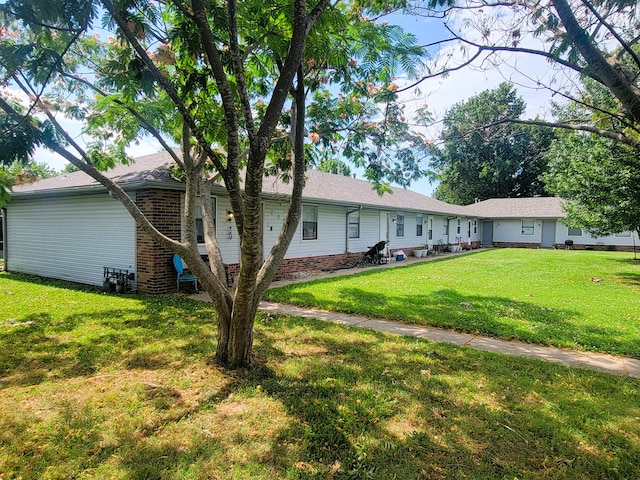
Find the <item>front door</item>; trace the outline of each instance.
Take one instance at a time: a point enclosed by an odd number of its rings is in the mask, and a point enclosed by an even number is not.
[[[546,248],[552,248],[555,244],[556,224],[556,220],[544,220],[542,226],[542,238],[541,247]]]
[[[488,246],[493,244],[493,221],[482,221],[482,245],[488,245]]]
[[[380,212],[379,236],[379,241],[389,241],[389,212]]]

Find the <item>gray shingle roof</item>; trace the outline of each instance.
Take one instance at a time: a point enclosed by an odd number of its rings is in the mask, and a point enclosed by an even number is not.
[[[355,206],[359,205],[401,211],[415,211],[457,216],[469,216],[489,218],[560,218],[564,216],[560,199],[552,197],[492,199],[466,206],[452,205],[407,189],[395,187],[393,193],[380,196],[372,189],[371,183],[349,177],[310,170],[306,172],[307,181],[303,193],[303,200]],[[161,152],[137,158],[135,162],[129,165],[119,165],[105,174],[125,188],[131,189],[149,187],[183,189],[184,185],[169,176],[168,171],[173,162],[168,152]],[[14,196],[18,198],[33,195],[56,195],[86,192],[104,189],[94,179],[82,172],[75,172],[14,187]],[[287,184],[275,177],[264,177],[264,195],[290,196],[292,189],[292,183]]]
[[[409,190],[398,187],[394,188],[393,193],[380,196],[372,189],[371,183],[349,177],[310,170],[306,172],[307,181],[303,193],[304,200],[340,204],[380,207],[397,210],[411,210],[456,215],[466,215],[465,207],[445,203]],[[105,174],[125,188],[139,188],[151,186],[169,188],[183,188],[182,184],[171,178],[167,173],[172,161],[168,153],[162,152],[137,158],[135,162],[129,165],[119,165]],[[84,172],[71,173],[14,187],[14,197],[21,197],[33,195],[51,195],[98,190],[104,188]],[[264,177],[264,195],[291,195],[292,183],[287,184],[275,177]]]
[[[179,186],[180,183],[172,179],[168,174],[168,168],[174,162],[166,151],[137,158],[135,162],[129,165],[118,165],[114,168],[105,172],[106,176],[112,179],[124,187],[132,187],[142,185],[163,184]],[[18,197],[27,194],[50,194],[97,189],[104,189],[101,185],[91,177],[83,172],[79,171],[69,173],[31,183],[20,185],[13,188],[14,196]]]
[[[467,206],[467,211],[476,216],[490,218],[561,218],[565,216],[562,206],[562,200],[557,197],[533,197],[531,198],[517,198],[491,199],[483,201]]]

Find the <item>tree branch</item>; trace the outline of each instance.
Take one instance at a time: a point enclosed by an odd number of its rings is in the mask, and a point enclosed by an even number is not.
[[[160,132],[148,121],[134,109],[119,99],[113,98],[111,101],[127,110],[127,112],[137,119],[141,126],[156,139],[178,165],[184,170],[184,165],[182,161],[171,146],[168,145],[168,144]],[[83,84],[105,98],[110,97],[111,96],[90,82],[74,75],[64,74],[66,77]]]
[[[640,122],[640,95],[636,87],[635,91],[629,80],[625,81],[622,74],[613,68],[595,45],[590,40],[584,29],[579,24],[567,0],[551,0],[564,26],[569,37],[586,62],[590,65],[594,72],[618,99],[627,110],[635,122]]]
[[[218,161],[204,135],[189,112],[186,106],[175,89],[168,80],[156,66],[146,53],[146,51],[140,44],[133,33],[127,27],[126,23],[114,5],[111,0],[101,0],[105,8],[110,14],[117,24],[120,30],[139,57],[152,74],[154,78],[173,102],[184,121],[189,127],[195,137],[203,149],[207,153],[218,170],[223,174],[226,168]]]
[[[582,131],[592,133],[636,148],[640,148],[640,139],[633,136],[598,128],[598,127],[587,125],[580,125],[567,122],[552,122],[533,120],[505,119],[485,126],[487,127],[499,124],[508,123],[513,123],[525,125],[532,125],[544,127],[557,128],[575,131]]]

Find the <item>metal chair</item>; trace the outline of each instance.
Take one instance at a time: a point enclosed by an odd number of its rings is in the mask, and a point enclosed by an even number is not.
[[[184,264],[182,258],[178,254],[174,254],[173,259],[173,264],[175,269],[177,273],[177,291],[180,292],[180,282],[193,282],[195,290],[195,293],[198,293],[198,285],[196,276],[190,273],[186,274],[184,272]]]

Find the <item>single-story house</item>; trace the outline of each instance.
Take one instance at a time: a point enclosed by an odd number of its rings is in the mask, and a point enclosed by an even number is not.
[[[527,198],[490,199],[467,206],[468,215],[477,216],[481,224],[481,244],[502,247],[549,248],[566,248],[568,243],[574,249],[599,249],[631,251],[640,243],[636,232],[627,232],[605,237],[594,237],[581,229],[569,227],[563,223],[565,213],[562,207],[562,199],[555,197],[535,197]]]
[[[105,188],[83,172],[75,172],[15,187],[11,201],[5,209],[6,222],[5,265],[7,270],[102,286],[104,267],[123,269],[134,278],[138,291],[149,293],[174,291],[176,274],[171,262],[172,253],[157,245],[139,228],[121,204],[109,196]],[[451,205],[399,187],[392,194],[378,195],[367,181],[309,170],[303,196],[302,219],[276,278],[290,277],[325,268],[334,268],[361,257],[373,244],[387,239],[389,254],[402,248],[408,255],[414,247],[444,243],[479,246],[480,232],[477,217],[468,215],[464,206]],[[182,208],[185,185],[169,175],[171,157],[165,152],[139,158],[132,165],[119,165],[107,173],[129,193],[141,209],[162,232],[178,240],[182,235]],[[264,179],[263,228],[263,249],[266,256],[276,239],[289,202],[292,186],[274,177]],[[237,273],[239,258],[238,236],[230,213],[231,207],[223,185],[214,188],[212,201],[216,215],[216,233],[231,282]]]
[[[592,238],[587,233],[564,226],[561,200],[557,198],[492,199],[466,206],[452,205],[399,187],[391,194],[379,196],[367,181],[309,170],[303,195],[302,218],[276,278],[303,276],[306,272],[335,268],[358,259],[373,245],[382,240],[388,241],[388,254],[401,249],[408,255],[415,247],[444,245],[518,247],[565,247],[565,240],[573,240],[573,248],[610,248],[630,250],[638,243],[637,235],[629,233],[603,238]],[[104,266],[126,272],[140,293],[163,293],[175,290],[176,273],[171,263],[172,253],[154,243],[136,224],[121,204],[109,196],[105,188],[83,172],[75,172],[15,187],[11,202],[4,209],[4,256],[6,270],[100,286],[103,281]],[[124,188],[160,231],[175,239],[183,237],[182,206],[184,199],[184,184],[170,176],[171,157],[164,152],[139,158],[132,165],[119,165],[106,173]],[[239,246],[228,197],[222,184],[214,188],[212,201],[216,218],[216,234],[231,283],[238,272]],[[263,224],[263,251],[267,254],[277,238],[289,202],[292,186],[274,177],[264,179]],[[203,239],[200,253],[205,254]]]

